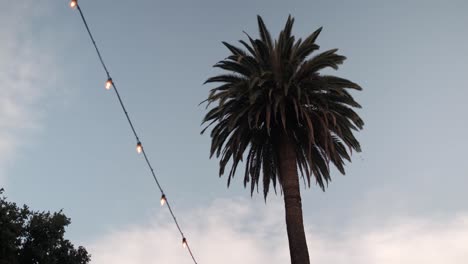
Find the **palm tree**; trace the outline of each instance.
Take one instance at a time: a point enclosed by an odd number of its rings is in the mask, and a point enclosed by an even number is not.
[[[203,121],[207,126],[203,129],[202,134],[210,127],[212,140],[210,158],[215,154],[220,160],[219,176],[223,175],[227,166],[231,168],[228,174],[228,186],[245,154],[244,187],[250,182],[251,195],[259,184],[263,186],[265,200],[272,184],[275,191],[277,182],[284,195],[286,222],[292,264],[306,264],[310,263],[304,229],[298,171],[309,188],[312,176],[323,191],[330,180],[330,162],[344,175],[344,160],[351,161],[350,155],[353,150],[360,152],[360,145],[352,132],[363,128],[364,122],[352,108],[360,108],[347,89],[361,90],[360,86],[348,80],[333,76],[320,74],[321,70],[328,68],[338,69],[338,65],[342,64],[346,57],[337,54],[337,49],[329,50],[311,57],[311,54],[320,48],[315,42],[323,28],[319,28],[304,40],[296,39],[291,33],[294,19],[289,17],[277,40],[273,41],[261,17],[258,17],[260,39],[253,39],[246,33],[249,42],[239,40],[245,50],[224,42],[231,55],[213,66],[228,72],[207,79],[206,83],[221,83],[211,91],[205,103],[217,103],[206,115]],[[262,174],[262,183],[259,182]]]

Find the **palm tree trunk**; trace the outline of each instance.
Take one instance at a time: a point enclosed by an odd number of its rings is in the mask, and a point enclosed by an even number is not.
[[[285,210],[287,230],[291,260],[291,264],[308,264],[310,263],[307,245],[304,228],[300,191],[295,149],[289,137],[286,133],[281,133],[278,138],[278,152],[279,172],[282,188],[284,195]]]

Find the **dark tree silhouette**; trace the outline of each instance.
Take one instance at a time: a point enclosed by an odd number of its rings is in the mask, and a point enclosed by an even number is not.
[[[62,211],[53,213],[47,212],[38,212],[32,211],[25,205],[20,208],[14,203],[7,201],[3,194],[3,189],[0,189],[0,264],[87,264],[90,260],[90,256],[84,247],[75,248],[71,242],[63,237],[65,232],[65,227],[71,223],[70,219],[65,216]]]
[[[212,89],[206,102],[216,104],[206,115],[203,122],[208,124],[204,130],[211,128],[211,157],[216,154],[220,161],[220,176],[224,174],[229,163],[228,186],[245,154],[244,187],[250,182],[251,194],[258,185],[263,185],[263,192],[266,199],[271,183],[276,191],[277,182],[284,195],[286,220],[291,259],[292,264],[306,264],[310,263],[304,229],[298,172],[310,188],[311,176],[323,190],[330,180],[330,162],[344,175],[344,160],[351,161],[350,155],[352,150],[360,151],[360,145],[352,132],[362,129],[364,122],[352,108],[360,108],[347,89],[362,90],[359,85],[343,78],[319,74],[325,68],[337,69],[347,57],[337,54],[337,48],[311,56],[319,47],[315,42],[323,28],[319,28],[304,40],[296,40],[292,33],[294,19],[289,17],[277,40],[273,41],[261,17],[258,17],[260,39],[253,39],[247,34],[248,41],[239,40],[244,49],[222,42],[232,54],[213,66],[228,72],[207,79],[206,83],[221,83],[216,88]]]

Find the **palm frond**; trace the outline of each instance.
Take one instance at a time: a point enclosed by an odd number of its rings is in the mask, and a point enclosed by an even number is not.
[[[255,39],[246,33],[247,41],[240,40],[242,48],[223,42],[230,52],[228,57],[213,66],[226,72],[212,77],[204,83],[216,84],[205,101],[207,105],[214,104],[202,120],[206,126],[201,133],[210,128],[211,143],[210,156],[219,158],[219,175],[228,174],[228,187],[241,162],[245,161],[244,176],[244,186],[250,183],[251,195],[257,187],[257,191],[261,179],[265,200],[272,184],[276,192],[277,182],[281,186],[279,170],[278,142],[277,135],[286,134],[294,146],[298,171],[309,187],[312,178],[323,191],[331,180],[330,164],[336,167],[340,173],[345,174],[345,161],[351,162],[351,151],[361,151],[361,147],[353,133],[363,128],[364,122],[354,109],[362,107],[347,90],[362,90],[358,84],[339,77],[319,74],[321,70],[328,68],[337,69],[347,57],[337,54],[337,49],[328,50],[313,56],[313,52],[319,49],[316,41],[323,28],[319,28],[306,38],[296,40],[292,33],[294,18],[289,16],[283,29],[276,40],[272,40],[271,36],[262,18],[258,15],[259,38]]]

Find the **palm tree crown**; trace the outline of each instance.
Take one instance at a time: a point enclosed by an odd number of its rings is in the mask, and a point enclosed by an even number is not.
[[[283,185],[278,170],[280,161],[278,157],[278,139],[285,134],[295,150],[297,167],[309,186],[313,175],[317,183],[323,190],[330,180],[330,162],[344,175],[344,160],[350,161],[351,150],[360,151],[360,145],[352,132],[363,128],[364,122],[352,108],[360,108],[347,89],[362,90],[359,85],[343,78],[320,74],[321,69],[330,68],[336,69],[347,58],[337,54],[337,48],[311,56],[319,47],[315,42],[322,29],[318,29],[305,39],[297,39],[291,34],[294,18],[289,17],[277,40],[273,41],[261,17],[258,17],[260,39],[253,39],[247,33],[248,41],[239,40],[244,49],[223,42],[232,55],[213,66],[228,71],[208,79],[205,83],[220,83],[217,87],[211,90],[207,100],[208,104],[217,103],[206,115],[203,121],[207,126],[202,132],[211,127],[212,144],[210,158],[215,154],[220,160],[220,176],[224,174],[229,162],[228,186],[240,162],[246,153],[244,184],[251,183],[251,194],[258,185],[262,174],[265,199],[272,183],[276,192],[276,183]]]

